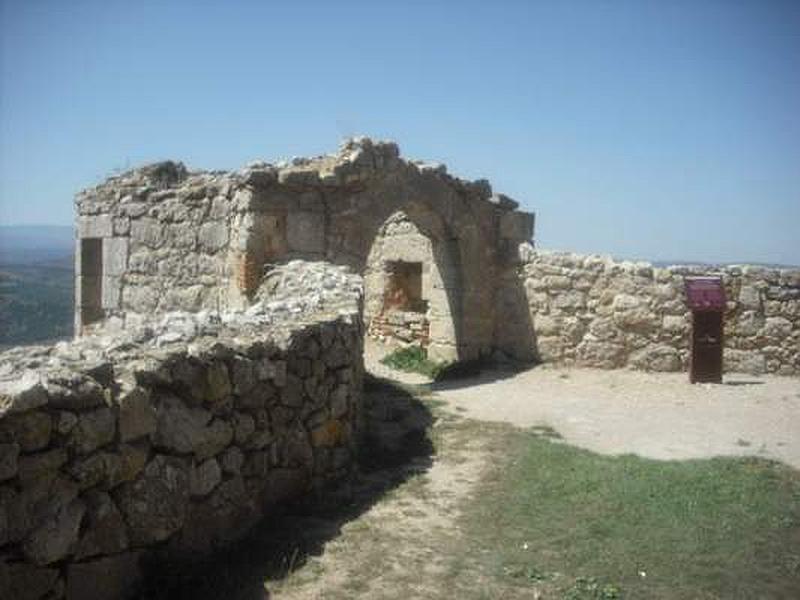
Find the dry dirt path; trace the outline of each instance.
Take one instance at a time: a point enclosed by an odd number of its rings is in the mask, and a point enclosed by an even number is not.
[[[403,483],[356,519],[343,525],[338,536],[326,543],[322,554],[310,558],[304,566],[291,574],[284,580],[271,585],[271,598],[286,600],[348,600],[352,598],[375,598],[405,600],[409,598],[449,598],[461,583],[448,576],[451,572],[463,570],[464,564],[453,565],[453,561],[462,559],[462,554],[452,550],[466,543],[458,522],[460,503],[472,499],[475,486],[482,478],[491,461],[492,450],[487,447],[487,438],[481,436],[469,437],[458,426],[437,432],[434,424],[434,435],[440,436],[437,456],[428,470]],[[479,584],[473,579],[469,586]]]
[[[270,583],[270,598],[296,600],[367,598],[531,598],[531,588],[498,583],[485,575],[475,550],[463,550],[475,544],[460,528],[462,508],[475,499],[480,484],[503,464],[503,438],[497,427],[484,422],[509,423],[519,427],[548,426],[560,433],[568,443],[606,454],[634,453],[656,459],[678,459],[745,454],[776,458],[800,469],[800,379],[772,377],[726,376],[727,385],[688,385],[685,375],[540,367],[520,373],[498,371],[448,384],[436,384],[433,399],[445,402],[430,432],[437,450],[429,467],[395,488],[351,522],[346,522],[318,555],[308,557],[306,563],[284,579]],[[386,350],[368,346],[365,358],[369,372],[409,384],[423,384],[426,378],[394,372],[377,362]]]
[[[491,372],[471,379],[435,386],[437,397],[467,417],[480,420],[507,422],[522,427],[542,425],[554,428],[568,443],[604,454],[632,453],[655,459],[686,459],[716,456],[753,455],[780,460],[800,470],[800,378],[727,374],[722,385],[702,384],[690,385],[684,373],[647,373],[621,370],[567,369],[538,367],[519,373]]]

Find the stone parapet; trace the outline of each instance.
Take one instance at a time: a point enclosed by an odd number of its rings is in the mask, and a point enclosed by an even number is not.
[[[691,275],[720,275],[726,290],[724,366],[726,371],[791,375],[800,375],[800,270],[771,268],[750,265],[657,267],[645,262],[619,262],[603,256],[537,251],[525,245],[522,252],[523,262],[518,274],[524,285],[524,296],[533,331],[531,342],[539,359],[547,362],[603,368],[627,367],[658,371],[680,371],[688,367],[691,318],[684,296],[684,277]]]
[[[242,536],[274,505],[305,495],[347,475],[353,465],[360,428],[363,367],[362,280],[339,267],[297,261],[274,269],[258,291],[258,301],[246,310],[225,312],[171,313],[116,334],[100,329],[72,343],[10,350],[0,355],[0,598],[122,598],[135,593],[143,559],[203,555]]]

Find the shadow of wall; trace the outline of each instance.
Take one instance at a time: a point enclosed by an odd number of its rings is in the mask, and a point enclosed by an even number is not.
[[[358,472],[349,480],[331,489],[321,491],[318,497],[283,507],[279,516],[274,513],[242,541],[199,562],[154,561],[149,567],[144,590],[138,600],[219,600],[262,600],[271,597],[264,580],[279,581],[307,562],[310,557],[321,555],[326,543],[338,537],[344,525],[358,517],[409,478],[426,472],[431,467],[434,448],[427,431],[434,420],[429,409],[413,395],[397,386],[368,376],[365,382],[364,404],[366,419],[364,436],[358,460]]]

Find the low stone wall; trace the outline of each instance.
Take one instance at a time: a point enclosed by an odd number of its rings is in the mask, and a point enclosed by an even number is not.
[[[688,367],[691,318],[684,297],[683,276],[718,274],[723,278],[728,300],[725,322],[724,370],[728,372],[765,373],[800,375],[800,270],[774,269],[755,266],[728,266],[717,268],[694,266],[674,266],[658,269],[648,263],[616,262],[606,257],[536,251],[527,246],[523,248],[520,271],[532,326],[534,349],[540,360],[602,368],[628,367],[658,371],[679,371]]]
[[[417,345],[423,348],[427,348],[430,338],[430,324],[425,313],[397,310],[391,310],[376,316],[370,322],[368,330],[370,337],[382,342],[392,341]]]
[[[46,598],[89,599],[127,597],[135,593],[145,559],[204,554],[242,536],[270,507],[306,494],[346,475],[352,466],[360,427],[363,369],[361,280],[339,268],[297,262],[272,272],[259,291],[260,301],[246,310],[229,313],[174,313],[136,329],[106,336],[100,332],[68,344],[12,350],[0,355],[0,597],[18,600]]]

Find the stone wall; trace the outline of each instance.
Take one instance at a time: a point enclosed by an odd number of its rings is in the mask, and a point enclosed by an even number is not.
[[[93,188],[81,192],[76,199],[77,217],[76,278],[76,332],[81,333],[85,325],[95,321],[138,327],[143,318],[156,312],[210,310],[224,310],[232,306],[225,291],[233,275],[229,261],[232,181],[223,173],[188,172],[181,163],[164,162],[116,176]],[[87,249],[94,240],[100,245],[99,260],[95,261]]]
[[[18,600],[45,598],[89,599],[129,597],[142,577],[142,560],[207,553],[243,535],[273,505],[304,495],[346,475],[353,464],[361,421],[363,292],[360,278],[341,268],[297,262],[274,269],[256,293],[257,301],[244,311],[172,313],[114,335],[101,331],[72,343],[12,350],[0,355],[0,597]]]
[[[373,318],[370,322],[368,332],[371,338],[390,344],[396,343],[416,345],[422,348],[427,348],[430,340],[430,326],[427,316],[423,313],[398,310],[389,310]]]
[[[728,301],[725,322],[724,370],[728,372],[773,373],[784,375],[800,375],[800,270],[774,269],[755,266],[730,266],[715,268],[696,266],[674,266],[658,269],[648,263],[616,262],[606,257],[537,251],[525,246],[518,275],[524,282],[524,300],[532,327],[532,335],[525,334],[533,351],[543,361],[602,368],[627,367],[658,371],[680,371],[688,368],[691,319],[684,297],[684,275],[722,275]],[[516,295],[516,289],[504,292],[506,297]]]
[[[255,162],[236,172],[189,172],[181,163],[161,163],[116,176],[77,195],[78,247],[76,331],[81,332],[89,322],[100,321],[125,327],[138,324],[143,315],[173,311],[215,310],[247,307],[263,274],[271,265],[297,258],[320,260],[349,267],[379,285],[370,262],[377,241],[401,214],[428,246],[424,262],[430,301],[430,351],[437,360],[469,359],[490,353],[494,347],[496,277],[506,269],[514,248],[532,237],[533,215],[516,210],[517,204],[501,194],[495,194],[486,180],[468,181],[449,175],[443,165],[403,159],[396,144],[360,138],[346,141],[335,154],[275,163]],[[367,313],[371,314],[374,298],[382,295],[379,289],[369,293]]]

